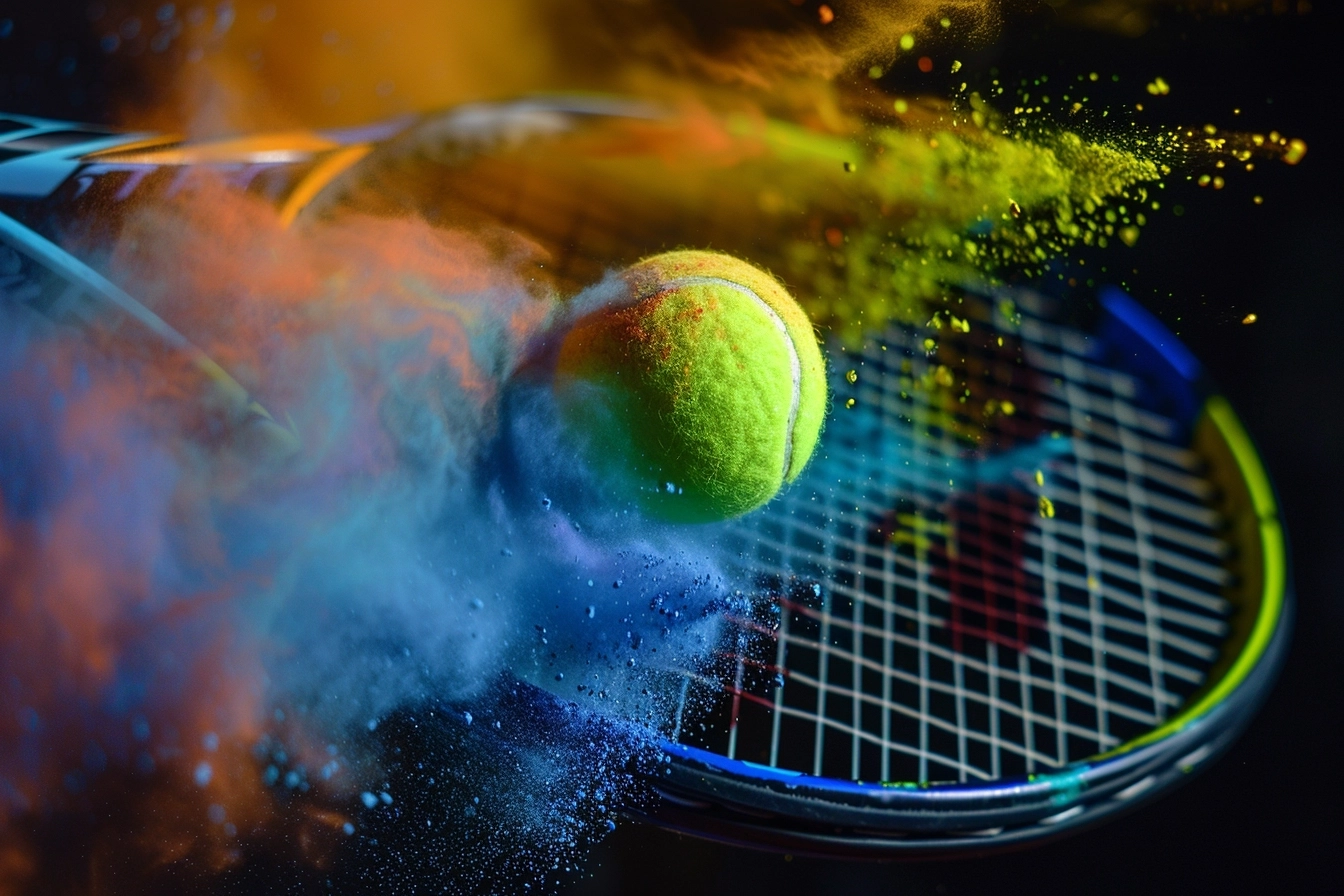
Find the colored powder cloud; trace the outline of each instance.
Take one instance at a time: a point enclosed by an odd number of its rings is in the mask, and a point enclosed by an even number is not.
[[[301,438],[294,457],[268,458],[231,449],[181,358],[133,333],[64,330],[17,302],[6,302],[0,466],[3,496],[0,678],[6,689],[0,757],[0,821],[20,831],[65,812],[85,810],[128,789],[176,808],[131,815],[124,834],[143,846],[150,866],[184,855],[211,869],[237,863],[239,831],[314,827],[331,841],[319,855],[376,823],[404,759],[386,752],[398,719],[421,712],[453,719],[461,807],[490,795],[488,806],[460,821],[487,827],[465,868],[497,854],[531,857],[517,871],[535,877],[603,831],[630,762],[670,720],[671,685],[711,654],[727,587],[712,538],[639,521],[624,508],[585,501],[581,472],[558,465],[544,388],[502,397],[523,350],[556,323],[556,297],[535,294],[472,236],[412,220],[345,216],[298,232],[282,230],[268,204],[208,184],[133,214],[99,264],[235,374]],[[524,723],[554,701],[524,679],[564,694],[571,713],[550,727]],[[610,300],[616,284],[606,279],[573,306]],[[514,265],[532,249],[520,241],[506,249]],[[504,768],[489,758],[504,749],[520,768]],[[595,750],[610,758],[596,764],[579,759]]]
[[[125,104],[122,120],[206,133],[243,128],[341,125],[477,99],[559,88],[634,91],[674,115],[630,118],[494,145],[445,165],[432,120],[372,155],[288,230],[269,204],[210,182],[130,215],[109,231],[70,229],[64,241],[161,314],[231,373],[303,444],[297,456],[269,458],[226,436],[201,380],[177,355],[123,332],[69,333],[5,301],[0,310],[0,650],[0,891],[22,892],[61,859],[43,851],[49,831],[86,811],[118,818],[95,853],[130,882],[156,868],[218,876],[270,854],[349,872],[351,885],[412,881],[432,867],[465,880],[491,872],[530,883],[570,868],[655,760],[656,737],[673,719],[677,683],[713,658],[720,619],[751,587],[733,579],[709,529],[675,531],[585,499],[583,472],[568,465],[543,387],[513,375],[521,361],[574,313],[611,298],[610,272],[660,247],[713,245],[767,266],[793,288],[818,324],[851,341],[891,316],[921,323],[948,283],[1043,272],[1079,247],[1134,242],[1155,187],[1203,136],[1112,139],[1048,126],[1024,133],[973,91],[955,103],[912,96],[874,106],[834,81],[922,45],[947,4],[838,4],[827,24],[808,6],[597,2],[556,6],[508,1],[491,5],[409,2],[392,16],[375,4],[237,3],[157,17],[162,4],[108,8],[94,27],[116,37],[112,73],[137,77],[152,101]],[[961,33],[993,18],[990,3],[951,9]],[[20,289],[22,262],[0,257],[3,288]]]

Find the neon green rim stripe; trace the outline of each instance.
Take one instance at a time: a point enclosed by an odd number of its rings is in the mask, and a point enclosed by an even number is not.
[[[1254,511],[1258,519],[1263,561],[1263,590],[1259,612],[1241,653],[1220,681],[1195,703],[1157,729],[1097,758],[1105,759],[1163,739],[1195,722],[1227,698],[1246,678],[1262,657],[1277,627],[1284,602],[1287,568],[1286,547],[1270,482],[1252,442],[1228,401],[1220,395],[1207,400],[1204,409],[1230,449],[1246,483]]]

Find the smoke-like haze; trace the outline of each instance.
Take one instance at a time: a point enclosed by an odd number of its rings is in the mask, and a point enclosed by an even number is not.
[[[4,302],[0,414],[0,571],[0,675],[9,712],[0,720],[0,824],[23,828],[98,806],[108,788],[138,787],[178,806],[172,826],[128,811],[128,824],[154,828],[138,840],[157,862],[198,854],[212,867],[238,861],[250,833],[313,822],[340,839],[360,836],[368,816],[397,805],[387,783],[404,759],[389,757],[380,724],[419,711],[453,720],[459,793],[425,812],[479,814],[488,835],[451,855],[464,870],[497,855],[515,856],[518,875],[537,877],[605,828],[605,818],[580,819],[584,795],[618,787],[634,758],[668,718],[667,685],[708,656],[728,588],[707,536],[648,524],[621,503],[585,494],[583,472],[565,464],[544,380],[508,385],[524,350],[544,343],[557,322],[557,296],[535,294],[511,272],[531,249],[521,240],[503,262],[470,236],[410,219],[340,218],[300,232],[281,230],[269,205],[223,188],[197,190],[134,215],[100,264],[239,378],[301,441],[297,455],[267,458],[228,450],[180,359],[131,335],[64,330],[15,302]],[[523,678],[563,695],[572,715],[547,726],[528,719],[555,702]],[[610,300],[618,286],[607,280],[573,301],[575,309]],[[0,882],[21,890],[24,869],[9,866]],[[495,765],[501,749],[517,756],[516,769]],[[596,747],[586,719],[605,730]]]
[[[704,86],[769,93],[858,71],[899,56],[903,36],[941,33],[940,20],[951,16],[962,41],[986,40],[998,15],[999,0],[835,0],[829,4],[798,0],[748,0],[725,4],[711,0],[582,0],[564,3],[500,0],[487,4],[449,0],[407,0],[391,5],[345,0],[236,0],[211,7],[182,7],[160,18],[162,3],[139,1],[98,5],[91,27],[102,37],[116,73],[134,80],[138,90],[124,91],[116,104],[122,123],[202,133],[284,127],[353,124],[472,101],[510,98],[524,92],[583,89],[682,97]]]

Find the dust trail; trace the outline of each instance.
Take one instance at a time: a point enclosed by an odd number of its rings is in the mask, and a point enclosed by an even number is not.
[[[8,712],[0,721],[0,821],[10,837],[72,812],[89,811],[128,785],[159,808],[131,809],[125,831],[155,864],[191,858],[196,867],[229,868],[277,830],[309,830],[316,861],[368,839],[409,785],[389,790],[413,749],[441,759],[440,735],[454,741],[462,800],[433,812],[474,812],[475,853],[458,847],[453,861],[466,870],[508,853],[524,877],[548,873],[605,830],[617,788],[630,786],[630,762],[649,749],[670,716],[669,684],[709,654],[728,588],[709,537],[643,522],[621,505],[585,495],[582,470],[557,468],[544,386],[507,403],[501,395],[525,347],[555,324],[555,296],[537,296],[473,237],[415,221],[346,217],[300,233],[281,231],[267,205],[227,190],[206,188],[134,214],[100,264],[235,374],[300,435],[302,452],[286,462],[224,455],[177,360],[124,334],[66,332],[15,301],[0,303],[5,344],[0,405],[0,615],[4,619],[0,671]],[[389,750],[387,721],[437,713],[460,729]],[[565,702],[520,682],[519,675],[565,695]]]
[[[758,0],[725,4],[696,0],[581,0],[560,4],[523,0],[501,0],[487,4],[457,0],[404,0],[392,6],[333,0],[237,0],[209,6],[164,5],[154,0],[133,0],[94,7],[91,24],[109,58],[113,77],[137,88],[122,90],[117,107],[121,123],[199,133],[350,124],[473,101],[507,98],[526,92],[581,89],[639,93],[645,96],[684,96],[698,84],[768,92],[861,71],[905,53],[903,40],[942,31],[940,20],[953,25],[962,40],[984,41],[991,35],[1000,4],[992,0],[834,0],[822,15],[817,2]]]

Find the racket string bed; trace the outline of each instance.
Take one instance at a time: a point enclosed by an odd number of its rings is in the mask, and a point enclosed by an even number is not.
[[[799,484],[767,508],[735,525],[731,543],[762,590],[755,620],[733,627],[716,674],[695,676],[678,735],[687,744],[780,769],[851,780],[913,782],[992,780],[1055,769],[1116,747],[1165,721],[1201,686],[1227,634],[1225,546],[1198,456],[1182,446],[1178,424],[1136,403],[1144,385],[1096,357],[1089,337],[1016,310],[981,314],[973,334],[955,333],[930,351],[926,329],[895,326],[860,352],[835,354],[836,402],[820,453]]]

